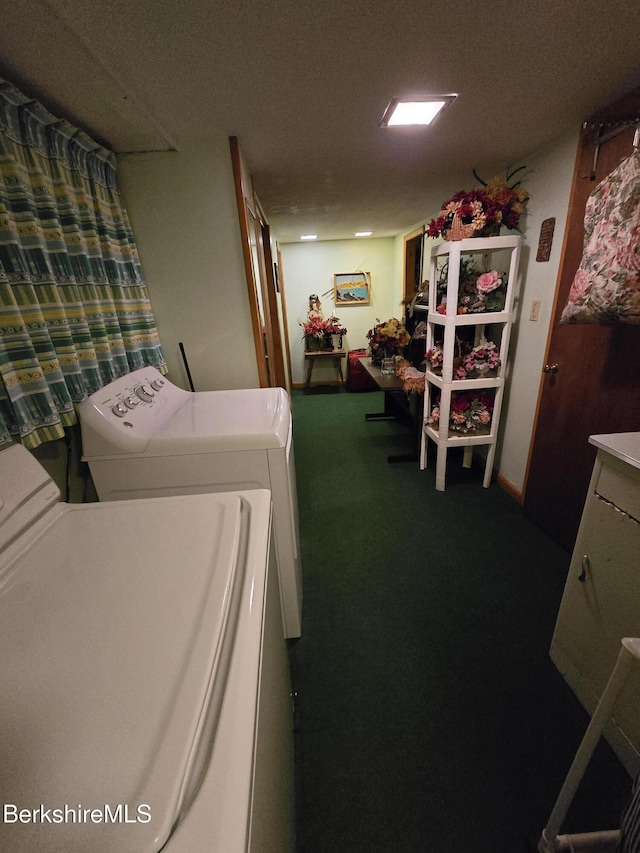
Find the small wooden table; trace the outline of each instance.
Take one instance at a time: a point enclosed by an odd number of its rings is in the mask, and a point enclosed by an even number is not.
[[[305,389],[305,393],[309,393],[314,364],[319,361],[331,359],[339,377],[340,385],[344,384],[343,372],[342,371],[341,360],[346,357],[346,351],[343,349],[335,349],[333,350],[306,352],[304,353],[305,359],[308,363],[307,374]]]

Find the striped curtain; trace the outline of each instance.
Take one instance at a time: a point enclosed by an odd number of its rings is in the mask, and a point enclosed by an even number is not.
[[[29,100],[8,82],[0,80],[0,443],[12,438],[30,447],[64,436],[64,427],[76,422],[75,404],[115,378],[148,364],[166,373],[166,366],[128,217],[116,186],[115,156],[68,123],[56,119],[41,104]]]

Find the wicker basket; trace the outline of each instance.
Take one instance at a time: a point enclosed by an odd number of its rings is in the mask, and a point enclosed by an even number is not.
[[[448,241],[457,241],[471,237],[476,233],[476,230],[472,224],[464,224],[461,218],[458,214],[454,214],[453,217],[451,228],[443,232],[444,239]]]

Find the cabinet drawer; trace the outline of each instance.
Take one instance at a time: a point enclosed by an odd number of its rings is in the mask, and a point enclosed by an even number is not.
[[[634,518],[640,521],[640,477],[629,476],[617,468],[607,464],[603,464],[595,489],[597,494]],[[627,470],[636,471],[626,466]]]

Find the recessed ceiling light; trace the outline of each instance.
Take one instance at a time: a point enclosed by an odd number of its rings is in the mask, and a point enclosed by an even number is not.
[[[318,235],[314,234],[307,234],[305,235],[301,235],[300,239],[304,241],[305,240],[309,241],[310,240],[316,240]]]
[[[393,99],[386,109],[380,124],[384,127],[414,125],[425,126],[431,124],[443,109],[455,100],[456,95],[445,95],[419,100],[411,100]]]
[[[359,231],[361,232],[356,232],[355,235],[357,237],[368,237],[372,235],[372,231]]]

